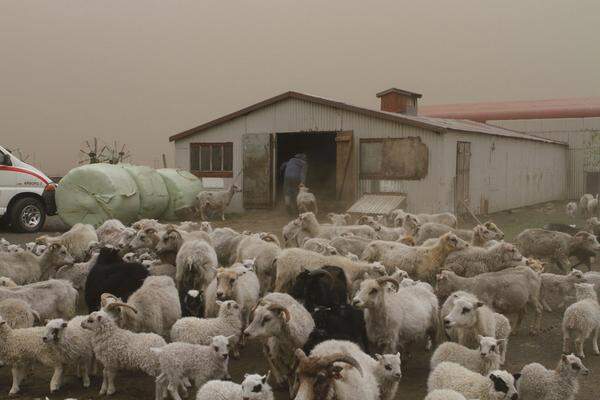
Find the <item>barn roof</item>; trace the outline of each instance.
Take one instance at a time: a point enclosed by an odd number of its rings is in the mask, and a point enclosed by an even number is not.
[[[467,119],[482,122],[496,120],[535,119],[570,118],[600,117],[600,97],[590,97],[586,98],[560,99],[529,101],[491,102],[455,104],[421,106],[419,112],[423,115],[433,117]]]
[[[451,131],[486,134],[498,136],[565,145],[565,143],[518,132],[474,121],[436,118],[424,116],[417,116],[383,111],[361,107],[326,98],[293,91],[288,91],[208,122],[190,129],[171,136],[168,141],[176,141],[204,131],[208,129],[278,102],[288,99],[297,99],[327,106],[372,117],[427,129],[440,133]]]

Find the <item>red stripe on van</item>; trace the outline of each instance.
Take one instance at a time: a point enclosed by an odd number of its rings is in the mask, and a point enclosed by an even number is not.
[[[40,175],[32,171],[25,169],[17,167],[0,165],[0,171],[3,170],[27,174],[35,177],[39,179],[46,185],[50,182],[47,179]]]

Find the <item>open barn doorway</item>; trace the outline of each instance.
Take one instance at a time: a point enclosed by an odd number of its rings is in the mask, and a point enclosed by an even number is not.
[[[314,132],[309,133],[304,132],[300,133],[278,133],[276,138],[277,148],[276,152],[277,184],[276,183],[277,204],[283,204],[283,175],[280,170],[281,165],[296,154],[301,153],[306,154],[308,166],[306,180],[306,185],[315,195],[320,203],[332,201],[336,201],[336,162],[337,158],[336,149],[336,132]]]

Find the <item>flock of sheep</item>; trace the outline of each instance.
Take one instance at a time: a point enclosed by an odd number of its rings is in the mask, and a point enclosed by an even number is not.
[[[586,230],[568,233],[546,229],[527,229],[517,236],[514,244],[503,241],[504,233],[492,221],[469,229],[457,229],[457,218],[450,213],[414,215],[397,209],[384,217],[363,216],[353,223],[349,214],[329,214],[330,224],[319,223],[313,211],[303,212],[283,228],[282,239],[270,232],[251,233],[213,227],[207,221],[165,225],[153,220],[141,220],[128,227],[113,219],[96,228],[79,224],[58,237],[44,236],[22,247],[0,239],[0,361],[11,368],[13,380],[10,395],[19,393],[32,365],[39,364],[53,371],[49,392],[59,391],[65,373],[74,372],[88,388],[91,374],[102,373],[101,395],[117,392],[116,375],[123,370],[140,371],[154,378],[156,399],[185,397],[195,385],[197,399],[273,400],[272,387],[286,389],[295,400],[394,400],[411,353],[431,352],[427,400],[567,400],[576,398],[579,377],[589,372],[582,362],[586,340],[592,336],[593,354],[600,354],[597,343],[600,327],[600,273],[572,269],[572,258],[590,267],[590,260],[600,249],[596,236],[600,222],[591,217]],[[514,375],[503,369],[511,336],[517,334],[528,311],[534,312],[529,334],[550,334],[562,330],[564,348],[553,371],[533,362]],[[249,374],[240,384],[232,383],[228,371],[231,358],[237,359],[249,340],[260,342],[270,371],[267,375]],[[543,311],[564,310],[563,323],[541,330]],[[562,273],[544,273],[545,261],[554,262]],[[89,314],[76,316],[84,308]]]

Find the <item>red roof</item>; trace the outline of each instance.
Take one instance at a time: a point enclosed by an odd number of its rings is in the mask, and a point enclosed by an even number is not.
[[[419,114],[424,116],[457,119],[467,119],[482,122],[494,120],[537,119],[566,118],[600,117],[600,97],[590,97],[588,98],[560,99],[531,101],[493,102],[419,106]]]

